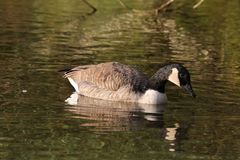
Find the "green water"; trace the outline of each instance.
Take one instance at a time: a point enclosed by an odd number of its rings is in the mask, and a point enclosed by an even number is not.
[[[212,159],[233,160],[240,159],[240,113],[239,109],[240,97],[240,8],[239,1],[212,0],[206,1],[196,9],[191,9],[195,2],[184,0],[175,2],[163,13],[158,15],[152,10],[164,2],[156,0],[144,1],[136,1],[124,0],[125,6],[117,1],[104,1],[91,0],[90,3],[98,9],[92,14],[92,9],[80,0],[34,0],[30,1],[0,0],[0,129],[0,159],[7,160],[44,160],[107,159],[131,160],[136,159],[150,160],[169,159],[185,160],[190,159]],[[191,74],[193,87],[197,95],[195,100],[184,91],[169,83],[166,87],[169,101],[168,105],[155,107],[120,103],[105,102],[84,98],[80,99],[80,103],[76,105],[70,105],[64,102],[72,93],[73,89],[57,70],[84,64],[95,64],[110,61],[116,61],[135,66],[151,76],[163,63],[174,62],[183,63],[189,70]]]

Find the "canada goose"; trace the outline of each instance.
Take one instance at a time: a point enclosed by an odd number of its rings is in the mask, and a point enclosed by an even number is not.
[[[178,63],[170,64],[166,65],[162,67],[150,78],[143,73],[132,67],[116,62],[109,62],[95,65],[89,65],[79,66],[69,70],[65,70],[64,77],[67,78],[78,94],[89,97],[105,100],[117,101],[132,102],[148,104],[162,104],[167,102],[167,97],[165,93],[165,85],[168,80],[180,87],[185,89],[187,91],[194,97],[196,96],[192,88],[189,73],[185,67]]]

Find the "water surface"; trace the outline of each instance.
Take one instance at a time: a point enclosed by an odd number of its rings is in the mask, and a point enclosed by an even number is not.
[[[90,1],[97,9],[96,13],[82,1],[74,0],[66,2],[62,0],[52,1],[39,0],[27,1],[12,1],[0,0],[0,89],[0,159],[92,159],[213,159],[240,159],[239,132],[240,113],[239,109],[240,99],[240,43],[239,4],[237,0],[226,2],[222,0],[214,0],[210,2],[205,2],[195,10],[192,9],[193,3],[188,1],[176,2],[163,14],[158,15],[152,10],[158,7],[161,2],[154,0],[146,2],[140,1],[124,1],[126,7],[117,1]],[[109,61],[116,61],[135,66],[149,75],[153,74],[163,63],[174,62],[183,63],[189,70],[192,76],[192,84],[197,95],[195,100],[182,90],[170,83],[166,85],[169,102],[167,106],[152,106],[100,101],[82,97],[77,105],[70,105],[64,101],[72,94],[73,89],[57,70],[87,64],[95,64]]]

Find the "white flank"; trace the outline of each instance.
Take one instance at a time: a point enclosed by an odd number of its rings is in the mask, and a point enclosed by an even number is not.
[[[148,90],[140,97],[138,101],[139,103],[150,104],[162,104],[167,103],[167,98],[166,94],[162,93],[160,93],[160,92],[150,89]]]
[[[77,92],[79,93],[78,85],[72,78],[68,77],[68,79],[69,81],[76,91]]]
[[[180,87],[180,82],[178,76],[178,71],[175,67],[174,69],[173,67],[172,72],[168,78],[168,80]]]
[[[79,97],[78,93],[75,92],[71,95],[69,95],[71,96],[64,101],[70,105],[77,105],[78,103],[78,99]]]

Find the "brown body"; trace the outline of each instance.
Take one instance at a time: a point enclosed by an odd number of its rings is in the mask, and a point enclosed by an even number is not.
[[[107,100],[120,101],[125,101],[134,102],[138,100],[141,95],[147,88],[148,82],[148,78],[146,75],[139,71],[126,65],[116,62],[111,62],[107,63],[103,63],[96,65],[88,65],[76,67],[72,69],[65,73],[65,78],[68,78],[70,82],[73,86],[78,86],[74,87],[77,92],[82,95],[95,98]],[[73,84],[75,81],[75,85]]]

